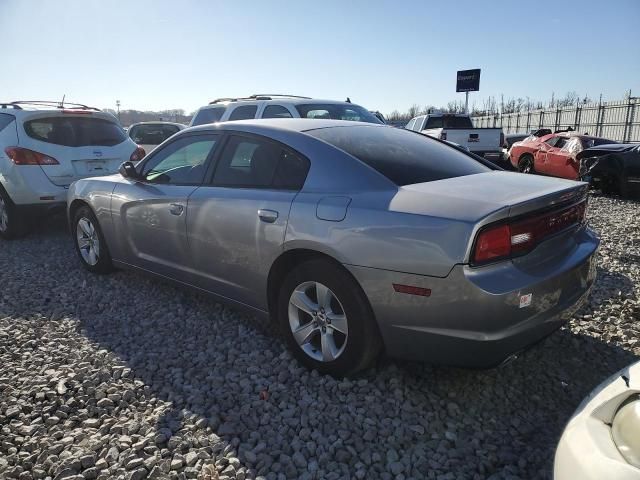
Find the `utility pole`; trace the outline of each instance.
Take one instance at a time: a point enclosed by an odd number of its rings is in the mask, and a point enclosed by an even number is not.
[[[118,119],[120,122],[120,107],[121,103],[120,100],[116,100],[117,112]]]

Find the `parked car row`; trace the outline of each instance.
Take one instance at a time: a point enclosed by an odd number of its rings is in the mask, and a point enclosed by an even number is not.
[[[337,376],[352,374],[370,366],[380,354],[452,365],[486,367],[497,365],[558,329],[583,302],[595,281],[598,238],[586,223],[587,184],[575,181],[578,171],[569,180],[507,172],[473,153],[473,144],[504,145],[498,128],[479,133],[451,125],[469,120],[461,116],[426,116],[413,119],[408,130],[385,126],[379,116],[349,102],[318,101],[302,97],[256,95],[239,99],[219,99],[197,111],[190,129],[167,122],[146,122],[132,125],[126,134],[111,115],[84,105],[41,102],[14,102],[0,105],[0,235],[10,239],[18,235],[27,210],[65,207],[80,264],[93,273],[106,274],[116,267],[143,271],[201,291],[267,319],[283,334],[292,353],[305,366]],[[557,478],[575,478],[574,472],[600,472],[596,467],[582,468],[583,440],[594,448],[618,449],[611,467],[627,473],[638,467],[638,395],[626,390],[609,402],[622,388],[619,383],[605,388],[570,422],[555,459]],[[512,143],[509,158],[531,154],[534,169],[544,173],[550,150],[574,143],[564,164],[571,165],[595,145],[584,172],[602,183],[608,166],[631,163],[639,149],[605,146],[595,137],[547,134]],[[588,424],[596,413],[601,421],[598,432]],[[604,441],[610,427],[614,440]]]
[[[505,147],[505,155],[513,168],[523,173],[535,173],[569,179],[586,181],[604,193],[618,193],[624,197],[640,191],[640,144],[621,144],[613,140],[567,131],[562,131],[553,133],[549,130],[540,130]]]

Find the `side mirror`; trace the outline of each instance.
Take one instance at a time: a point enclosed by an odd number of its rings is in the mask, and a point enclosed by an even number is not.
[[[120,165],[119,172],[123,177],[133,179],[135,180],[139,178],[139,175],[134,165],[131,161],[125,161]]]

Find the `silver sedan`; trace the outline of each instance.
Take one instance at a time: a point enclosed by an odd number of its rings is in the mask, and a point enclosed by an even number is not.
[[[171,137],[138,164],[124,163],[117,175],[79,180],[69,188],[68,215],[80,262],[91,272],[104,273],[116,267],[145,271],[209,293],[222,300],[268,318],[283,332],[296,357],[308,367],[336,375],[350,374],[369,366],[383,350],[391,356],[464,366],[485,367],[495,365],[559,328],[586,296],[594,280],[598,239],[585,223],[587,184],[502,171],[438,140],[412,132],[381,125],[304,119],[242,121],[188,128]]]

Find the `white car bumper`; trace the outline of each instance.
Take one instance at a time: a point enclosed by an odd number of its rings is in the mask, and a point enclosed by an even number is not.
[[[640,479],[640,470],[627,462],[620,452],[613,439],[611,424],[618,409],[625,400],[640,393],[640,361],[609,378],[594,390],[580,405],[567,425],[560,440],[555,457],[554,480],[594,480],[599,479],[634,480]],[[629,387],[623,377],[629,379]],[[636,434],[640,436],[640,431]]]

